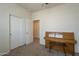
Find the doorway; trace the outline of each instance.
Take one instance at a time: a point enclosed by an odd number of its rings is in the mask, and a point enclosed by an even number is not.
[[[38,20],[34,20],[33,23],[33,41],[38,44],[39,44],[40,36],[39,38],[40,30],[40,21]]]
[[[24,19],[19,17],[10,15],[10,48],[11,50],[15,48],[23,45],[26,44],[26,40],[25,31],[26,33],[25,28],[25,23]]]

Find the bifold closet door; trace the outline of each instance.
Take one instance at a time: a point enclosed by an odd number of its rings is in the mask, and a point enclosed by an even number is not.
[[[25,22],[23,18],[21,18],[14,16],[10,16],[10,32],[11,42],[10,46],[11,44],[11,49],[13,49],[17,47],[25,44],[26,43],[26,39],[25,41],[26,37],[25,34],[26,36],[25,31]]]

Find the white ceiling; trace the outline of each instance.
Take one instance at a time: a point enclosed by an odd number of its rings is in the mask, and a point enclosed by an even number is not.
[[[17,4],[33,12],[38,11],[40,10],[49,8],[54,7],[58,5],[62,4],[64,3],[48,3],[48,5],[45,5],[45,3],[21,3]]]

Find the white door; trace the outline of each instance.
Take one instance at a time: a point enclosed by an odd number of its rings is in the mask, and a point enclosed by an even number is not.
[[[10,32],[11,36],[10,34],[11,40],[11,49],[13,49],[17,47],[25,44],[26,42],[25,38],[26,40],[25,32],[25,25],[24,20],[25,19],[14,16],[10,16],[10,19],[11,23],[9,24],[11,24],[10,28]]]

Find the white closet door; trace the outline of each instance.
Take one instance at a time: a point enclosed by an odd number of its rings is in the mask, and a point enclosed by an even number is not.
[[[13,49],[17,47],[25,44],[26,42],[25,38],[26,40],[25,31],[25,25],[24,20],[25,19],[14,16],[10,16],[11,24],[11,30],[10,28],[11,34],[11,49]]]

